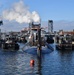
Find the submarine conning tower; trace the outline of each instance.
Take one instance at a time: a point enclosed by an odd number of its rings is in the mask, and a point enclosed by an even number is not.
[[[28,32],[30,32],[29,41],[30,45],[35,46],[37,46],[37,54],[40,59],[41,57],[41,48],[42,44],[41,31],[41,24],[34,23],[32,22],[33,23],[29,25],[32,25],[28,27],[30,27],[30,31]]]
[[[39,23],[34,23],[32,22],[29,26],[29,32],[30,36],[29,37],[29,41],[32,46],[38,46],[38,45],[41,41],[41,24]],[[40,40],[39,41],[39,39],[40,39]]]

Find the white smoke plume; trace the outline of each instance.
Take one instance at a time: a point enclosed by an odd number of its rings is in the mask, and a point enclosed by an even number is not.
[[[18,3],[15,3],[11,9],[6,9],[8,10],[3,11],[3,18],[10,21],[14,20],[15,21],[19,23],[25,23],[36,22],[40,23],[40,18],[37,12],[35,11],[34,11],[31,13],[26,5],[24,5],[23,1],[19,1]]]

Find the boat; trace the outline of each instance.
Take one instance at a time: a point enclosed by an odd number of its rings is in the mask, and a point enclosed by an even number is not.
[[[17,42],[12,38],[7,38],[9,39],[5,40],[6,41],[2,43],[1,47],[3,50],[10,51],[15,51],[19,50],[19,46]]]
[[[71,36],[72,35],[66,35],[64,36],[60,36],[58,40],[58,43],[56,43],[56,49],[59,50],[74,50],[74,41]]]
[[[45,32],[43,32],[42,27],[41,29],[40,24],[35,24],[31,23],[33,24],[29,27],[31,27],[29,32],[30,32],[27,42],[23,48],[21,49],[24,50],[26,52],[31,53],[32,52],[36,54],[39,46],[41,46],[41,49],[42,53],[48,53],[54,50],[54,48],[49,44],[51,44],[53,43],[48,41],[51,39],[45,36]],[[41,37],[40,38],[40,36],[41,36]]]

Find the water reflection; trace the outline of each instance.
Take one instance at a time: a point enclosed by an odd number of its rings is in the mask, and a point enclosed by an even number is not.
[[[11,74],[12,75],[16,72],[17,68],[16,63],[17,65],[17,62],[16,53],[11,52],[13,53],[9,52],[3,52],[1,56],[0,54],[1,59],[0,57],[1,61],[0,62],[0,71],[1,75],[10,75]]]
[[[74,70],[74,51],[72,50],[62,50],[64,51],[60,50],[62,51],[58,51],[59,59],[58,63],[59,61],[59,70],[57,70],[62,72],[58,72],[64,75],[73,75],[74,71],[73,68]]]
[[[31,71],[30,75],[42,75],[41,70],[42,69],[41,66],[41,59],[37,57],[34,59],[35,58],[33,57],[31,58],[35,60],[34,61],[35,61],[34,66],[29,66],[31,67]]]
[[[41,58],[37,58],[38,62],[37,65],[38,63],[38,75],[42,75],[41,70]]]
[[[41,59],[36,56],[37,55],[30,54],[23,52],[18,51],[20,52],[2,52],[0,49],[0,74],[3,75],[74,75],[74,51],[70,50],[62,50],[64,51],[58,50],[60,51],[56,50],[55,50],[48,54],[43,54],[41,58]],[[34,59],[35,63],[35,64],[32,68],[30,65],[30,60],[33,59]]]
[[[73,50],[62,50],[64,51],[60,50],[59,53],[61,55],[58,55],[62,58],[60,59],[65,59],[65,61],[71,61],[73,57]]]

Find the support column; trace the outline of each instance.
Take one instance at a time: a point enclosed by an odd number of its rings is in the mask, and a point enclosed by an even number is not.
[[[37,52],[38,58],[41,58],[41,29],[39,27],[38,32],[38,41]]]

